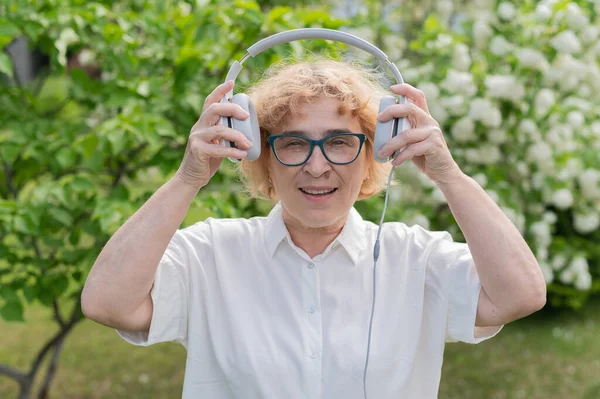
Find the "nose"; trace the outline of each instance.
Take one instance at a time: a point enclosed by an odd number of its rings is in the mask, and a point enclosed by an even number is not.
[[[331,165],[322,152],[320,147],[315,146],[312,153],[309,158],[304,165],[304,170],[310,174],[314,177],[318,177],[328,172],[332,169]]]

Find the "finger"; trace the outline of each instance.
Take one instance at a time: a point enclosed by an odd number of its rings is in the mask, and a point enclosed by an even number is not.
[[[202,115],[195,125],[204,126],[206,127],[215,125],[219,121],[221,116],[229,116],[237,118],[235,119],[245,120],[249,116],[248,112],[243,109],[240,105],[231,103],[223,103],[217,102],[210,105]]]
[[[199,139],[202,141],[209,143],[214,142],[219,142],[224,139],[234,143],[238,147],[242,149],[248,149],[252,147],[251,141],[244,136],[244,134],[237,130],[225,126],[217,125],[192,133],[192,136],[198,136],[196,137],[190,137],[190,140]]]
[[[413,103],[407,103],[405,104],[398,104],[392,105],[388,107],[382,112],[377,116],[377,120],[381,122],[387,122],[393,118],[408,117],[413,127],[416,127],[420,124],[422,124],[426,121],[435,121],[425,111]]]
[[[220,144],[215,144],[203,143],[202,154],[209,158],[225,158],[225,157],[237,159],[244,159],[247,155],[247,151],[231,147],[224,146]]]
[[[429,114],[427,102],[425,95],[423,91],[412,86],[406,83],[392,85],[390,88],[393,93],[401,95],[406,97],[411,100],[420,108],[426,113]]]
[[[389,156],[396,151],[401,149],[406,146],[412,144],[425,140],[433,134],[436,128],[427,127],[429,128],[409,129],[400,133],[396,136],[391,139],[386,143],[381,148],[378,153],[378,156],[383,158]]]
[[[426,155],[433,149],[433,144],[430,140],[426,140],[417,143],[411,144],[405,148],[402,152],[396,156],[392,162],[392,166],[397,166],[403,163],[407,160],[411,159],[417,156],[421,156]]]
[[[212,104],[215,103],[220,102],[223,97],[230,91],[232,90],[234,85],[233,80],[230,80],[221,84],[214,89],[206,98],[203,106],[202,113]]]

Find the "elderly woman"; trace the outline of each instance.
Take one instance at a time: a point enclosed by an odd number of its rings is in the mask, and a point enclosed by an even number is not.
[[[233,86],[232,81],[219,86],[207,97],[201,117],[192,129],[180,169],[109,240],[91,270],[81,300],[86,317],[116,329],[124,339],[138,346],[177,340],[188,349],[183,394],[184,398],[363,398],[363,380],[373,293],[373,249],[378,226],[363,220],[353,206],[354,202],[382,191],[391,165],[374,162],[372,147],[376,121],[407,116],[413,127],[388,142],[378,155],[388,156],[405,147],[392,163],[398,166],[409,159],[440,187],[468,243],[454,243],[449,234],[393,222],[383,224],[377,274],[377,288],[366,385],[369,398],[437,398],[445,341],[477,343],[494,336],[505,324],[535,312],[545,304],[545,281],[533,254],[513,224],[474,180],[463,173],[450,154],[438,124],[429,114],[424,94],[407,84],[391,86],[391,91],[413,101],[395,105],[378,115],[378,99],[386,93],[364,69],[335,61],[318,61],[274,68],[249,94],[256,107],[263,143],[258,161],[242,161],[240,169],[251,192],[277,202],[268,216],[245,219],[208,219],[178,231],[192,200],[217,171],[224,156],[243,159],[251,143],[238,131],[217,125],[220,116],[248,117],[240,105],[218,102]],[[237,149],[218,144],[222,139],[236,142]]]

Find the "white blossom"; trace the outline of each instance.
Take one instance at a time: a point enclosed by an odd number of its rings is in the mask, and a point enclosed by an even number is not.
[[[585,122],[585,118],[583,114],[579,111],[572,111],[567,114],[567,120],[569,124],[575,128],[579,128],[583,126]]]
[[[579,53],[581,50],[581,45],[577,37],[573,31],[569,30],[565,30],[555,36],[550,42],[553,48],[560,52],[570,54],[575,53]]]
[[[528,48],[522,48],[515,50],[514,54],[522,65],[522,66],[534,69],[535,70],[544,71],[549,68],[549,64],[544,54],[537,50],[532,49]]]
[[[440,188],[436,185],[433,190],[432,195],[432,197],[436,204],[446,204],[447,200],[444,195]]]
[[[551,8],[547,5],[543,3],[539,3],[536,8],[536,17],[537,17],[539,21],[544,22],[548,20],[552,16],[552,12]]]
[[[539,221],[532,224],[530,228],[531,233],[533,234],[537,244],[543,246],[548,246],[550,243],[552,238],[552,234],[550,229],[550,225],[542,221]]]
[[[474,120],[478,120],[482,122],[486,127],[494,128],[499,127],[502,121],[502,116],[499,109],[493,105],[489,99],[483,98],[476,98],[471,101],[469,109],[469,116]]]
[[[589,112],[592,108],[592,104],[588,101],[578,97],[570,96],[562,101],[562,105],[566,108],[576,108],[580,111],[585,112]],[[591,88],[586,84],[580,86],[580,92],[579,94],[585,97],[589,97],[592,93],[591,92]],[[583,89],[587,90],[587,93],[583,94]]]
[[[481,145],[477,148],[468,148],[465,152],[465,156],[466,160],[472,163],[489,165],[498,163],[501,160],[502,156],[497,146],[485,143]]]
[[[488,179],[487,181],[487,176],[483,173],[478,173],[472,176],[472,177],[481,187],[485,187],[487,185]]]
[[[475,0],[475,5],[479,8],[488,9],[494,6],[496,2],[495,0]]]
[[[536,96],[534,103],[535,103],[535,112],[537,117],[541,117],[546,115],[551,107],[555,104],[555,95],[553,91],[549,89],[545,88],[540,90]]]
[[[557,254],[552,260],[551,265],[554,271],[555,270],[559,270],[566,266],[568,260],[566,256],[562,254]]]
[[[496,191],[491,189],[489,190],[485,190],[489,197],[497,204],[500,202],[500,198]]]
[[[524,119],[519,123],[518,127],[518,131],[523,134],[533,137],[538,133],[538,129],[536,124],[534,120],[528,119]]]
[[[429,229],[430,227],[430,222],[428,218],[421,214],[418,214],[413,217],[411,221],[413,225],[419,225],[425,229]]]
[[[525,89],[523,85],[517,81],[515,76],[509,75],[490,75],[485,78],[485,83],[488,95],[493,98],[499,98],[516,101],[522,99],[525,95]]]
[[[574,201],[573,196],[570,190],[565,188],[555,191],[552,197],[552,202],[557,208],[562,209],[567,209],[572,206]]]
[[[552,224],[556,223],[557,219],[557,215],[553,212],[549,211],[545,211],[543,215],[543,220],[547,223]]]
[[[440,0],[436,2],[436,8],[440,14],[444,16],[448,16],[452,13],[454,6],[453,7],[453,2],[450,0]]]
[[[582,11],[578,4],[573,2],[569,2],[571,3],[567,4],[566,15],[567,26],[571,29],[576,30],[580,30],[588,26],[589,22],[588,17],[582,13]]]
[[[578,175],[578,182],[580,186],[583,197],[589,199],[595,199],[600,198],[600,187],[599,183],[600,179],[600,171],[593,169],[586,169]]]
[[[578,275],[575,281],[574,285],[578,290],[582,290],[582,291],[590,289],[592,284],[591,274],[589,272],[587,273],[583,273]]]
[[[428,102],[435,100],[437,100],[439,97],[440,92],[438,87],[435,83],[429,82],[422,82],[417,85],[417,88],[421,90],[424,94]]]
[[[588,45],[597,41],[600,31],[598,27],[594,25],[587,25],[583,30],[580,35],[580,39],[584,44]]]
[[[565,284],[569,284],[573,282],[576,277],[576,275],[571,269],[567,268],[560,273],[560,278],[561,282]]]
[[[577,256],[572,259],[572,260],[569,266],[569,267],[574,273],[579,274],[585,273],[589,271],[589,266],[586,258],[585,258],[581,256]]]
[[[575,213],[574,218],[574,226],[575,230],[582,234],[585,234],[597,231],[600,226],[600,215],[596,212],[591,211],[586,213]]]
[[[448,117],[448,113],[445,108],[444,108],[440,102],[435,102],[430,104],[429,106],[429,110],[432,117],[441,125],[442,125],[447,121]]]
[[[468,46],[462,43],[458,43],[454,48],[453,57],[453,64],[454,68],[460,71],[466,71],[470,68],[471,64],[471,59]]]
[[[550,171],[554,165],[554,161],[552,149],[549,144],[543,141],[537,141],[532,145],[528,148],[527,155],[528,158],[536,163],[540,169]]]
[[[471,96],[476,93],[477,90],[473,80],[473,77],[470,73],[456,70],[454,69],[450,69],[447,74],[445,79],[442,81],[441,86],[449,92],[456,94],[460,94],[468,96]]]
[[[498,56],[504,56],[510,52],[511,52],[514,46],[509,42],[502,36],[497,35],[492,38],[490,45],[490,51],[494,54]]]
[[[450,115],[462,115],[466,113],[467,107],[464,97],[459,95],[450,96],[446,97],[440,99],[440,103],[443,105]]]
[[[508,139],[508,136],[506,130],[502,129],[492,129],[489,133],[488,138],[489,142],[495,144],[501,144],[505,143]]]
[[[474,122],[471,118],[467,117],[463,117],[454,123],[451,131],[454,138],[459,142],[467,142],[475,139],[476,137],[474,133],[475,131],[475,126]]]
[[[500,18],[506,21],[507,21],[511,20],[515,18],[517,12],[515,6],[511,3],[507,2],[503,2],[499,4],[497,11]]]
[[[493,31],[488,22],[482,19],[477,19],[473,26],[473,35],[476,47],[481,49],[482,48],[486,48],[489,44],[489,38],[493,35]]]

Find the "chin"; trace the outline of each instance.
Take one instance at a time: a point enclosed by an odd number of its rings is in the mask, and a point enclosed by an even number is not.
[[[323,207],[308,207],[304,206],[296,208],[295,213],[293,216],[306,227],[311,228],[321,228],[328,227],[339,221],[339,219],[343,218],[349,209],[347,210],[340,204],[330,204],[329,206]]]

